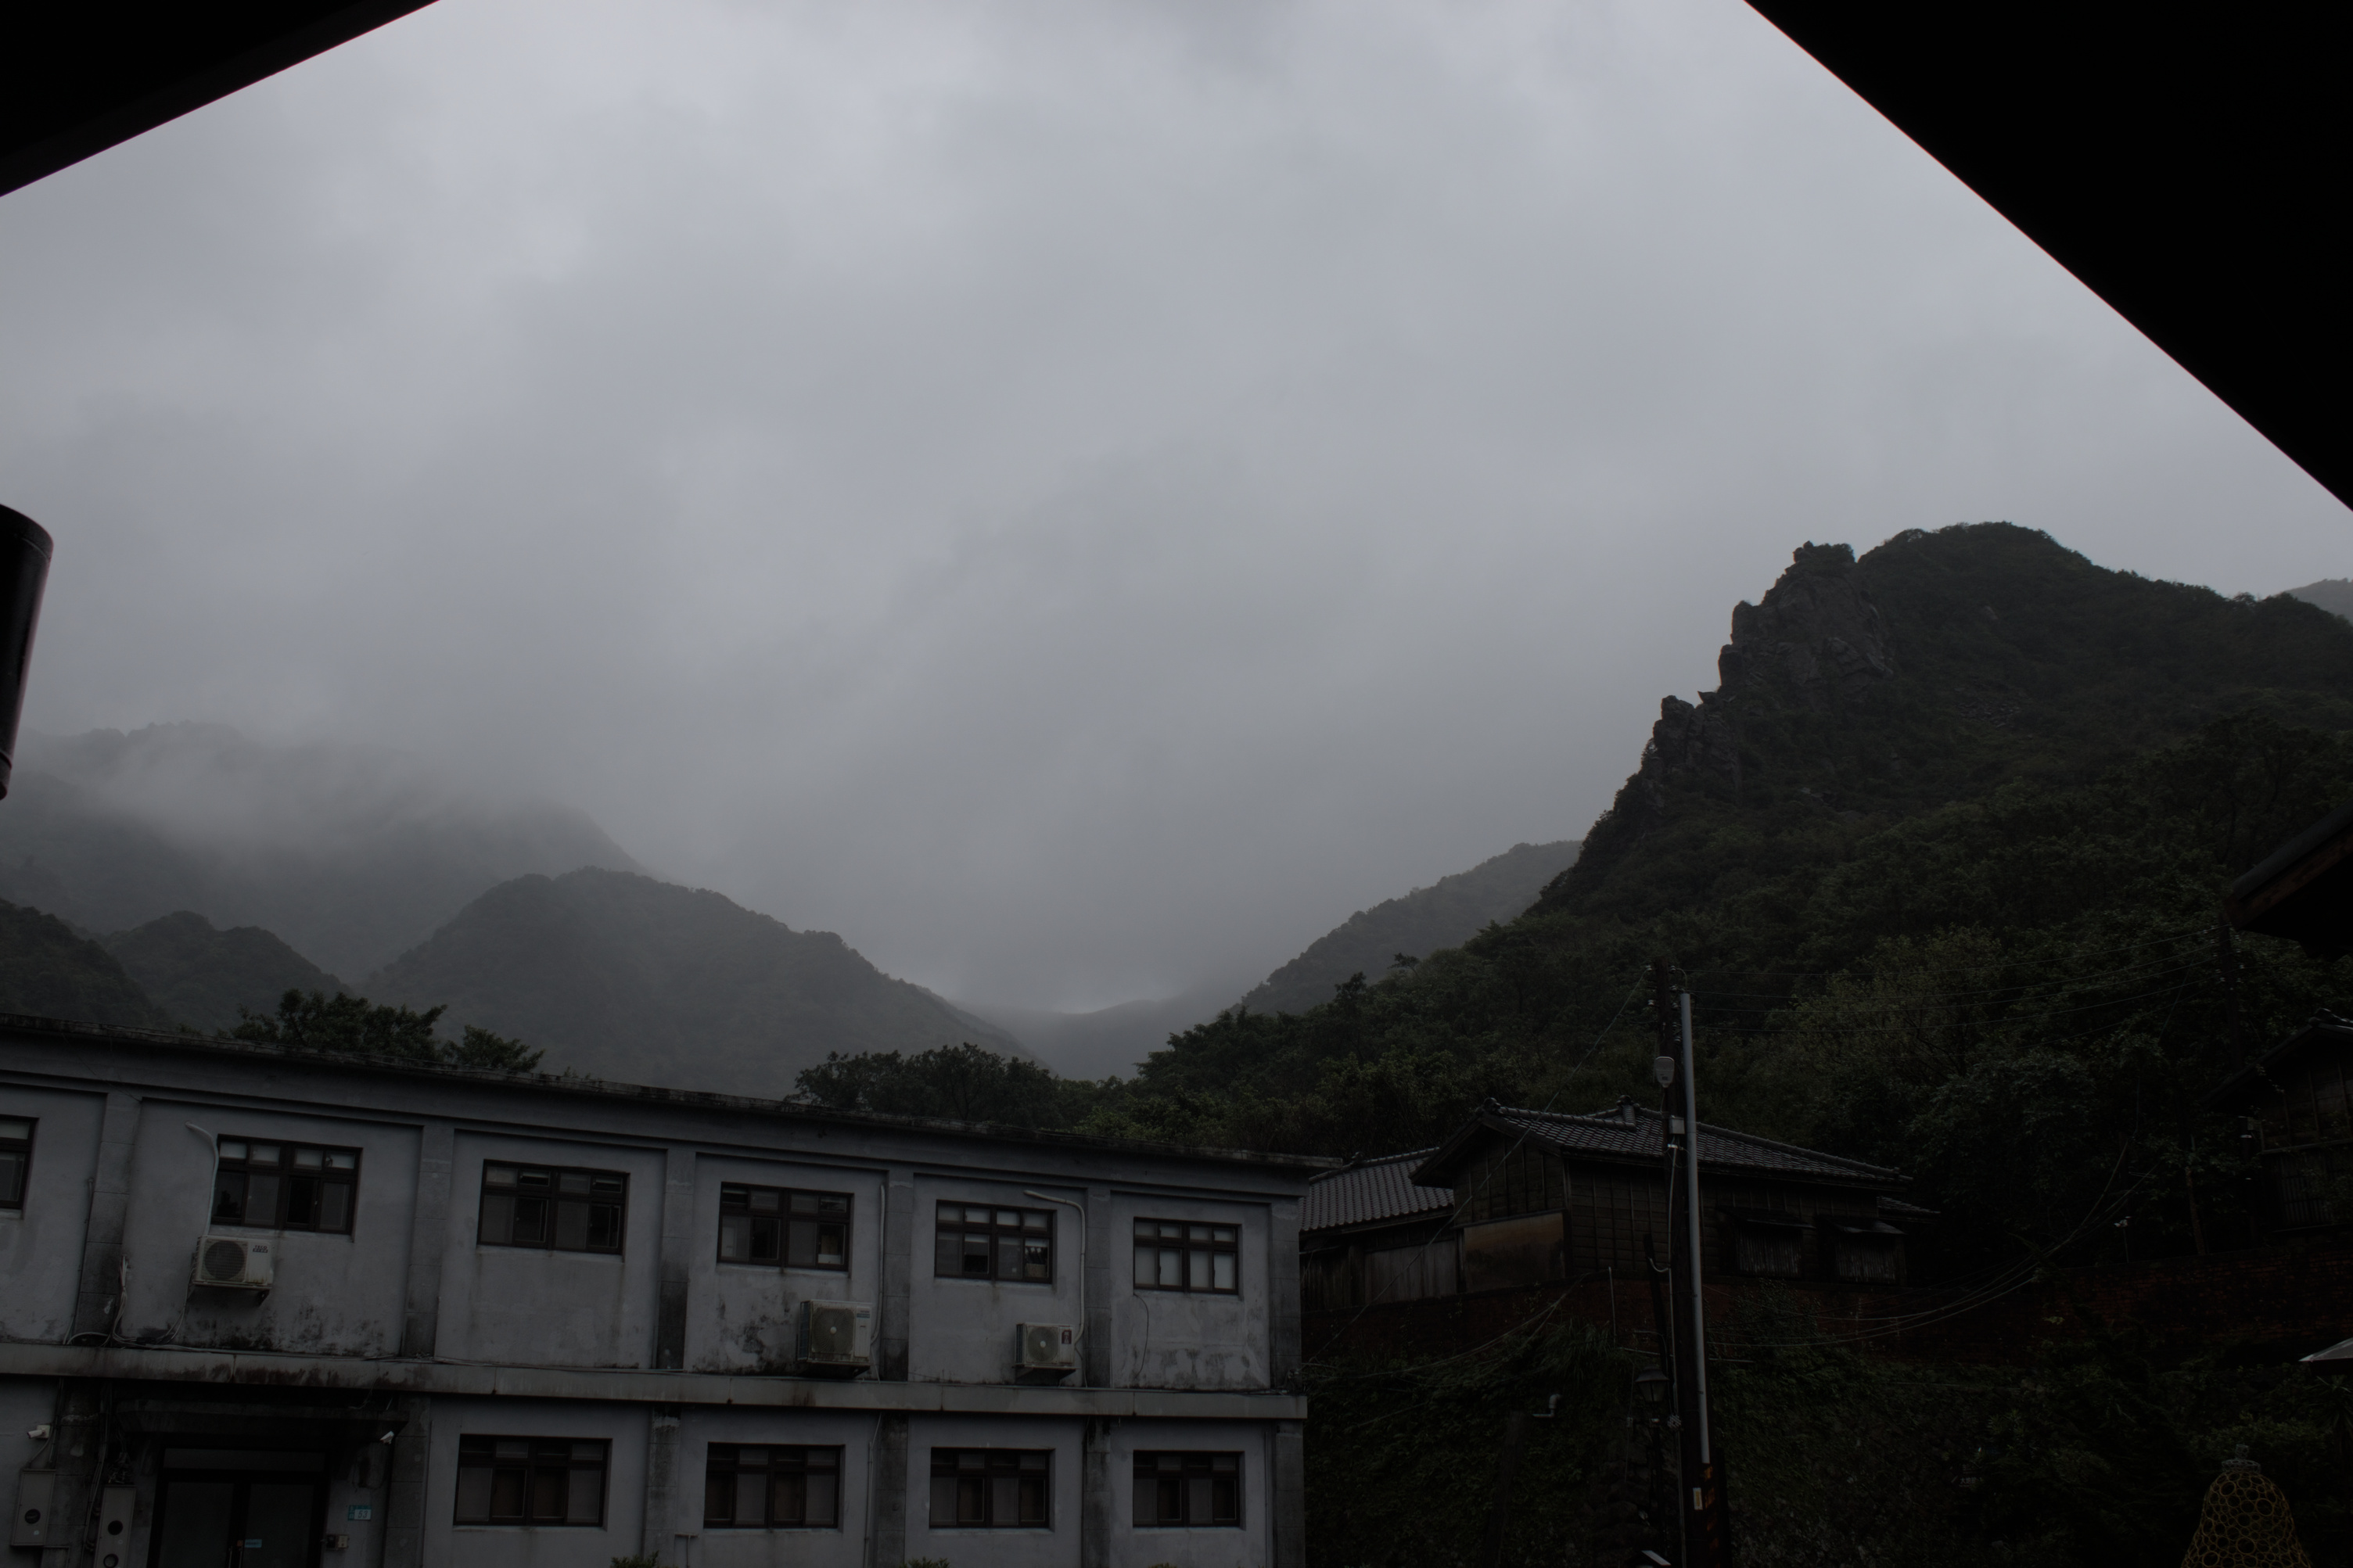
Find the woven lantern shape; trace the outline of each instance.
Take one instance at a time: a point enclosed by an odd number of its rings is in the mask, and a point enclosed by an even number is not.
[[[2210,1488],[2203,1501],[2199,1526],[2183,1561],[2183,1568],[2311,1568],[2310,1560],[2297,1540],[2287,1499],[2241,1447]]]

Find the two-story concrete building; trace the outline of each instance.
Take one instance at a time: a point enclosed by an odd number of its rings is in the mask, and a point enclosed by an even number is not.
[[[839,1113],[786,1104],[535,1076],[477,1074],[19,1018],[0,1019],[0,1445],[16,1447],[10,1560],[49,1568],[374,1568],[417,1564],[594,1565],[644,1552],[691,1568],[779,1563],[885,1568],[928,1556],[965,1568],[1240,1568],[1303,1562],[1302,1398],[1284,1390],[1298,1354],[1298,1215],[1313,1161]]]

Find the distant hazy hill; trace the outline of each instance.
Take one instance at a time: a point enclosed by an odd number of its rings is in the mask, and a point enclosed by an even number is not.
[[[404,753],[354,745],[265,746],[218,725],[172,724],[129,732],[99,731],[70,738],[26,736],[0,825],[0,898],[37,907],[90,931],[125,931],[177,911],[195,910],[219,927],[263,926],[312,962],[344,975],[365,973],[424,940],[480,893],[519,874],[561,874],[585,866],[639,869],[584,813],[548,802],[469,795]]]
[[[1436,950],[1458,946],[1491,922],[1510,921],[1526,910],[1546,885],[1577,859],[1580,846],[1575,839],[1538,845],[1522,844],[1472,868],[1359,912],[1318,940],[1241,999],[1244,1005],[1259,1012],[1299,1012],[1332,999],[1334,988],[1359,972],[1374,982],[1383,977],[1399,952],[1419,959]]]
[[[2353,579],[2325,579],[2286,592],[2293,596],[2353,621]]]
[[[287,990],[320,991],[332,995],[343,987],[336,977],[318,968],[270,932],[253,926],[219,931],[200,915],[183,910],[132,930],[97,939],[154,1005],[180,1023],[208,1030],[235,1027],[240,1007],[259,1014],[270,1013]]]
[[[152,1002],[119,963],[98,943],[75,934],[61,920],[37,910],[0,902],[0,1012],[170,1030],[175,1020]]]
[[[1134,1001],[1079,1014],[1005,1005],[967,1004],[965,1008],[1004,1027],[1058,1074],[1065,1078],[1095,1079],[1130,1074],[1144,1058],[1166,1046],[1170,1036],[1213,1016],[1229,1003],[1229,992],[1199,992],[1166,999]]]
[[[917,1051],[965,1041],[1027,1057],[1014,1037],[915,985],[883,974],[831,932],[797,931],[714,893],[599,868],[556,877],[527,876],[505,882],[477,898],[425,942],[369,978],[363,989],[375,1001],[450,1006],[444,1030],[470,1023],[547,1049],[546,1067],[628,1081],[779,1097],[792,1091],[796,1073],[834,1051]]]

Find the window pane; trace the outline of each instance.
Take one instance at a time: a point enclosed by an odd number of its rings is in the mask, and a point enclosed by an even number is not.
[[[480,1241],[489,1244],[506,1245],[512,1241],[514,1199],[511,1194],[494,1194],[486,1195],[483,1201]]]
[[[1140,1528],[1159,1524],[1157,1513],[1158,1481],[1150,1478],[1135,1478],[1133,1486],[1133,1523]]]
[[[531,1502],[530,1516],[534,1521],[559,1522],[565,1519],[566,1470],[543,1465],[531,1470]]]
[[[704,1518],[705,1526],[723,1526],[733,1522],[735,1478],[731,1470],[714,1468],[707,1471]]]
[[[28,1119],[0,1118],[0,1140],[21,1141],[30,1139],[32,1123]]]
[[[818,1224],[812,1219],[795,1219],[789,1225],[790,1245],[786,1260],[791,1266],[803,1267],[814,1266],[817,1257]]]
[[[314,1225],[318,1182],[311,1176],[297,1175],[289,1180],[285,1225],[290,1228],[310,1228]]]
[[[813,1470],[806,1478],[806,1513],[804,1522],[811,1527],[833,1527],[838,1521],[837,1498],[839,1475],[829,1470]]]
[[[818,1194],[818,1213],[822,1215],[846,1217],[849,1211],[849,1198],[845,1194]]]
[[[518,1197],[512,1199],[512,1241],[515,1246],[543,1246],[547,1239],[550,1201],[544,1197]]]
[[[772,1216],[755,1214],[750,1217],[751,1237],[751,1259],[755,1262],[775,1263],[779,1260],[780,1247],[779,1221]]]
[[[1023,1221],[1024,1228],[1032,1231],[1050,1231],[1052,1217],[1050,1214],[1040,1211],[1028,1214]]]
[[[250,1163],[275,1164],[280,1163],[280,1150],[279,1145],[256,1143],[250,1145],[246,1157]]]
[[[1134,1282],[1137,1287],[1150,1288],[1157,1283],[1157,1248],[1139,1245],[1134,1251]]]
[[[1232,1290],[1237,1289],[1237,1256],[1232,1252],[1219,1252],[1213,1256],[1212,1288],[1219,1290]]]
[[[550,1173],[543,1169],[524,1168],[518,1167],[513,1170],[514,1183],[520,1190],[544,1192],[552,1189],[553,1178]]]
[[[982,1525],[987,1523],[987,1479],[980,1478],[960,1478],[956,1479],[955,1521],[959,1525]]]
[[[575,1172],[559,1173],[557,1180],[557,1189],[560,1194],[570,1195],[588,1195],[590,1178],[587,1173]]]
[[[216,1173],[213,1217],[217,1222],[241,1223],[244,1212],[247,1178],[242,1172],[224,1171]]]
[[[961,1236],[955,1233],[942,1233],[935,1239],[935,1275],[955,1275],[962,1272]]]
[[[486,1163],[483,1170],[484,1184],[489,1187],[512,1187],[515,1184],[515,1172],[512,1166]]]
[[[1239,1522],[1239,1487],[1235,1479],[1221,1476],[1211,1480],[1211,1511],[1208,1522],[1216,1524],[1231,1524]]]
[[[733,1523],[739,1526],[759,1527],[767,1524],[765,1510],[765,1479],[757,1469],[739,1475]]]
[[[554,1244],[557,1249],[586,1250],[588,1239],[589,1204],[575,1200],[559,1200],[555,1205],[555,1227]]]
[[[1158,1275],[1157,1283],[1161,1288],[1180,1289],[1183,1284],[1183,1269],[1185,1254],[1181,1249],[1165,1248],[1158,1253]]]
[[[325,1166],[329,1171],[355,1172],[357,1160],[355,1155],[348,1152],[328,1152],[325,1156]]]
[[[797,1215],[813,1215],[818,1212],[818,1200],[817,1194],[806,1193],[793,1193],[790,1198],[790,1211]]]
[[[1211,1495],[1212,1482],[1207,1478],[1187,1479],[1185,1484],[1187,1493],[1185,1521],[1187,1524],[1207,1524],[1212,1520]]]
[[[778,1525],[798,1525],[805,1522],[807,1478],[800,1472],[788,1470],[776,1472],[772,1479],[772,1521]]]
[[[19,1205],[23,1197],[26,1158],[22,1152],[11,1150],[0,1152],[0,1204]]]
[[[1024,1525],[1042,1526],[1048,1523],[1046,1482],[1043,1478],[1024,1475],[1018,1480],[1018,1522]]]
[[[1013,1523],[1022,1519],[1020,1493],[1023,1483],[1019,1478],[1013,1476],[998,1476],[991,1479],[988,1484],[990,1489],[989,1506],[991,1522],[1002,1525]]]
[[[322,1152],[313,1148],[297,1148],[294,1152],[293,1163],[298,1170],[315,1170],[322,1168]]]
[[[1145,1220],[1137,1220],[1134,1226],[1134,1234],[1139,1239],[1156,1239],[1157,1230],[1155,1222]]]
[[[780,1194],[776,1189],[753,1189],[749,1196],[749,1205],[754,1213],[773,1214],[779,1212],[780,1203]]]
[[[998,1246],[999,1257],[998,1278],[1009,1279],[1023,1279],[1024,1243],[1018,1235],[999,1238]]]
[[[272,1226],[278,1222],[280,1177],[274,1173],[252,1172],[248,1176],[244,1223],[252,1226]]]
[[[1236,1227],[1225,1226],[1214,1227],[1213,1237],[1216,1241],[1227,1244],[1233,1244],[1237,1238]]]
[[[569,1474],[568,1506],[565,1515],[565,1523],[596,1524],[602,1520],[603,1469],[575,1467]]]
[[[618,1174],[607,1174],[597,1173],[591,1176],[590,1190],[594,1195],[617,1197],[622,1195],[626,1189],[626,1178]]]
[[[520,1521],[524,1517],[525,1471],[521,1466],[500,1467],[495,1471],[489,1518],[495,1521]]]
[[[586,1244],[589,1249],[613,1251],[620,1248],[622,1231],[622,1209],[617,1204],[596,1203],[588,1205],[588,1221]],[[758,1238],[755,1229],[755,1249]]]
[[[989,1238],[986,1234],[966,1233],[963,1237],[962,1257],[962,1272],[966,1275],[986,1278],[991,1273],[991,1253]]]
[[[931,1485],[930,1522],[934,1528],[954,1527],[958,1521],[959,1482],[954,1475],[934,1477]]]
[[[998,1226],[1018,1229],[1022,1226],[1022,1216],[1019,1211],[1007,1210],[997,1210],[996,1215],[996,1223]]]
[[[823,1223],[818,1226],[816,1261],[818,1266],[828,1268],[846,1268],[847,1225],[839,1223]]]
[[[1025,1278],[1029,1280],[1043,1282],[1051,1280],[1051,1257],[1050,1245],[1042,1238],[1030,1238],[1026,1241]]]
[[[248,1146],[244,1141],[223,1139],[218,1142],[217,1150],[219,1157],[224,1160],[242,1160],[247,1157]]]
[[[317,1225],[322,1231],[342,1233],[349,1231],[353,1189],[349,1184],[339,1182],[326,1182],[321,1185],[321,1206]]]
[[[747,1260],[749,1215],[723,1214],[720,1226],[719,1260],[740,1262]]]
[[[456,1517],[459,1523],[487,1521],[491,1516],[493,1472],[488,1466],[470,1466],[461,1468],[459,1474]]]
[[[1188,1254],[1187,1287],[1193,1289],[1207,1289],[1209,1286],[1209,1253],[1205,1249],[1193,1249]]]

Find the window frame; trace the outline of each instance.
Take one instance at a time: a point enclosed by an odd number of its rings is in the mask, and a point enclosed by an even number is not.
[[[1245,1468],[1241,1450],[1138,1450],[1134,1454],[1131,1470],[1134,1485],[1131,1510],[1132,1529],[1144,1530],[1241,1529]],[[1208,1481],[1209,1519],[1187,1518],[1195,1493],[1190,1482]],[[1231,1487],[1229,1516],[1217,1517],[1216,1485],[1222,1479]],[[1172,1484],[1176,1489],[1176,1518],[1167,1518],[1159,1505]],[[1144,1518],[1144,1487],[1153,1487],[1153,1519]],[[1229,1460],[1226,1475],[1219,1474],[1219,1460]],[[1179,1462],[1173,1469],[1160,1462],[1170,1458]]]
[[[364,1152],[355,1147],[237,1133],[216,1138],[212,1198],[206,1226],[351,1237],[354,1231],[359,1182]],[[258,1175],[272,1182],[267,1215],[254,1216],[254,1180]],[[330,1189],[343,1189],[341,1225],[324,1222]],[[227,1183],[233,1178],[241,1181],[235,1217],[221,1213]],[[296,1218],[296,1194],[300,1184],[311,1183],[309,1217]],[[275,1161],[258,1160],[251,1152],[267,1148],[277,1152]],[[307,1167],[300,1157],[306,1152],[318,1155],[318,1164]]]
[[[712,1442],[706,1448],[703,1529],[710,1530],[747,1531],[756,1530],[841,1531],[841,1500],[842,1446]],[[776,1478],[794,1475],[804,1477],[802,1516],[799,1520],[780,1520],[776,1517]],[[762,1477],[762,1523],[746,1522],[739,1518],[740,1488],[744,1476]],[[807,1479],[822,1476],[830,1482],[829,1521],[813,1522],[808,1519]],[[727,1481],[726,1518],[713,1518],[713,1504],[718,1489],[713,1483],[723,1476]],[[746,1449],[763,1453],[763,1461],[755,1467],[745,1467],[739,1458]],[[776,1455],[794,1452],[802,1458],[798,1466],[778,1465]],[[811,1463],[812,1456],[829,1456],[829,1462]]]
[[[1058,1261],[1057,1211],[1051,1208],[1034,1209],[991,1203],[939,1200],[935,1205],[934,1278],[1008,1284],[1054,1285]],[[972,1256],[965,1244],[976,1236],[986,1236],[992,1268],[987,1272],[973,1272],[961,1266]],[[1041,1242],[1045,1250],[1043,1277],[1029,1275],[1031,1247]],[[1005,1272],[1008,1241],[1019,1247],[1018,1272]],[[951,1237],[959,1267],[948,1268]],[[987,1212],[990,1218],[976,1222],[968,1217],[975,1211]],[[1012,1224],[1003,1223],[1001,1216],[1010,1214],[1018,1216]],[[952,1209],[961,1216],[952,1224],[945,1216]],[[1044,1221],[1041,1226],[1030,1226],[1032,1218]]]
[[[579,1167],[533,1164],[513,1160],[483,1160],[476,1237],[478,1245],[539,1252],[620,1257],[626,1252],[629,1180],[628,1172]],[[515,1215],[523,1201],[538,1201],[549,1205],[542,1224],[543,1239],[514,1240]],[[588,1211],[581,1221],[581,1242],[568,1246],[565,1241],[565,1207],[573,1204]],[[613,1210],[611,1245],[595,1243],[596,1209]],[[508,1202],[503,1237],[492,1237],[491,1205],[499,1197]],[[526,1200],[522,1178],[527,1173],[547,1178],[543,1194]],[[493,1171],[506,1171],[515,1173],[504,1193],[494,1192]],[[565,1191],[564,1179],[569,1177],[585,1178],[586,1186],[576,1194]],[[618,1182],[617,1192],[599,1193],[598,1181]]]
[[[0,1118],[0,1127],[19,1122],[25,1130],[21,1137],[0,1137],[0,1158],[14,1156],[14,1193],[0,1187],[0,1211],[22,1214],[29,1189],[29,1177],[39,1118],[10,1115]]]
[[[459,1436],[453,1524],[468,1527],[532,1529],[603,1529],[610,1501],[611,1439],[467,1433]],[[573,1477],[591,1472],[598,1479],[595,1519],[574,1517],[572,1507]],[[560,1474],[565,1485],[561,1517],[543,1516],[537,1510],[543,1475]],[[520,1473],[521,1513],[499,1513],[501,1475]],[[479,1483],[482,1511],[470,1517],[468,1471],[489,1471],[488,1482]],[[499,1445],[522,1445],[522,1455],[500,1455]],[[594,1462],[583,1464],[583,1449],[595,1449]],[[562,1456],[544,1451],[563,1447]]]
[[[928,1518],[930,1530],[980,1531],[1021,1530],[1050,1531],[1053,1528],[1053,1449],[935,1447],[932,1448]],[[1022,1481],[1032,1479],[1037,1484],[1038,1514],[1035,1519],[1023,1517]],[[999,1498],[1006,1495],[999,1483],[1011,1482],[1015,1518],[1007,1521],[993,1517]],[[980,1519],[965,1518],[966,1487],[976,1482]],[[965,1455],[980,1456],[982,1464],[968,1467],[960,1461]],[[947,1518],[943,1519],[942,1498],[947,1499]],[[1031,1458],[1041,1462],[1034,1465],[1021,1463]]]
[[[855,1194],[724,1181],[721,1184],[719,1224],[714,1242],[715,1259],[719,1264],[785,1269],[804,1269],[847,1275],[850,1270],[850,1250],[854,1236]],[[792,1262],[794,1226],[804,1223],[816,1227],[820,1246],[823,1228],[838,1224],[841,1232],[839,1263]],[[756,1255],[759,1224],[765,1214],[755,1204],[755,1194],[774,1194],[776,1207],[765,1213],[777,1227],[776,1257],[768,1259]],[[730,1217],[746,1215],[744,1256],[730,1258],[727,1251]],[[797,1199],[813,1200],[806,1219],[796,1213],[793,1205]],[[841,1205],[838,1220],[825,1212],[822,1204],[836,1199]],[[742,1194],[743,1208],[731,1208],[732,1194]]]
[[[1174,1220],[1138,1215],[1131,1226],[1134,1255],[1132,1282],[1134,1289],[1191,1294],[1239,1296],[1241,1287],[1240,1261],[1241,1224],[1238,1222]],[[1165,1279],[1171,1252],[1179,1255],[1178,1281],[1171,1284]],[[1229,1258],[1229,1285],[1216,1285],[1217,1261]],[[1146,1257],[1153,1258],[1153,1279],[1148,1282],[1143,1277]],[[1198,1260],[1201,1277],[1207,1283],[1193,1284]],[[1148,1226],[1157,1233],[1148,1239],[1143,1233]]]

